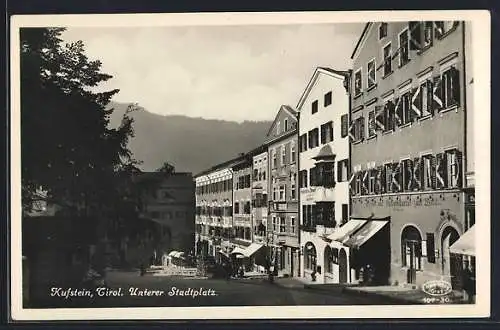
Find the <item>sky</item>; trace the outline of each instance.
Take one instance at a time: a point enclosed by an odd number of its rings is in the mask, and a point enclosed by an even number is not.
[[[102,61],[102,71],[114,77],[99,87],[103,90],[120,89],[114,100],[120,102],[136,102],[150,112],[165,115],[181,115],[211,119],[220,119],[241,122],[245,120],[257,121],[272,120],[281,105],[286,103],[294,108],[317,66],[324,66],[339,70],[348,70],[351,66],[350,57],[363,28],[363,24],[347,23],[331,24],[281,25],[190,26],[115,28],[68,28],[63,37],[65,42],[83,40],[88,58]]]

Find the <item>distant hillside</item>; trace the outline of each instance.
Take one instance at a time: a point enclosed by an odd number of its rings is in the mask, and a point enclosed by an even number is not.
[[[142,169],[148,171],[157,169],[166,161],[174,165],[177,171],[197,173],[214,165],[234,157],[240,153],[249,151],[262,143],[272,122],[254,122],[246,121],[241,124],[234,122],[219,120],[211,120],[181,116],[164,116],[148,112],[147,110],[133,112],[135,135],[129,145],[136,159],[143,161]],[[128,104],[112,102],[110,106],[115,109],[111,117],[110,125],[116,128]]]

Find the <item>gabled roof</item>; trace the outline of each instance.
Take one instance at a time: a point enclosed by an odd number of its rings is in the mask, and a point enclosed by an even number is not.
[[[326,67],[317,67],[314,72],[306,87],[297,104],[297,109],[301,109],[301,108],[307,97],[311,91],[320,73],[321,74],[325,74],[339,78],[346,79],[349,75],[349,71],[341,71]]]
[[[363,40],[367,35],[370,27],[373,23],[369,22],[365,24],[365,26],[357,43],[351,56],[351,60],[352,59],[356,56],[355,55],[359,49]]]
[[[280,108],[277,113],[266,135],[266,137],[269,137],[275,126],[277,120],[282,112],[287,112],[295,121],[297,120],[298,112],[290,106],[288,105],[281,105]]]

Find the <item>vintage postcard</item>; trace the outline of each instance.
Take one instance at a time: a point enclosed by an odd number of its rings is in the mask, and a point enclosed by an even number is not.
[[[395,11],[387,12],[227,13],[13,16],[11,22],[11,278],[11,314],[14,321],[55,320],[407,318],[488,317],[490,309],[490,121],[490,17],[487,11]]]

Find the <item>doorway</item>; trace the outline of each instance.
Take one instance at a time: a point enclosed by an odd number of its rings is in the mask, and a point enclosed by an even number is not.
[[[339,283],[347,283],[348,281],[348,268],[347,257],[346,253],[344,249],[340,249],[339,254]]]
[[[452,254],[449,249],[451,245],[457,241],[459,237],[457,230],[450,226],[449,226],[444,229],[441,238],[442,242],[441,246],[442,256],[441,260],[442,272],[445,275],[451,276],[450,277],[451,284],[453,289],[460,287],[461,277],[460,279],[461,267],[461,259],[459,255]]]

